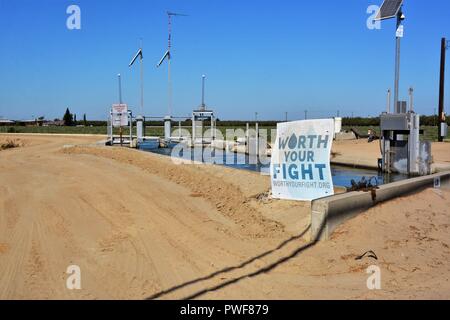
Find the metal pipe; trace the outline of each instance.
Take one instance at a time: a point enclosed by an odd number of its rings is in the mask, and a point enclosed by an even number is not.
[[[141,86],[141,116],[144,112],[144,78],[143,59],[143,51],[142,53],[143,45],[143,41],[141,38],[140,43],[141,54],[140,57],[140,68]]]
[[[202,110],[205,110],[205,80],[206,76],[204,74],[202,77],[202,102],[201,106]]]
[[[249,154],[249,123],[246,123],[246,154]]]
[[[121,74],[118,74],[118,78],[119,92],[119,101],[121,105],[122,103],[122,95],[121,80]]]
[[[172,97],[172,87],[171,68],[171,57],[169,53],[168,62],[168,115],[171,116],[173,107],[172,104],[173,104]]]
[[[255,126],[256,134],[256,161],[259,161],[259,124],[257,121]]]
[[[387,107],[386,111],[389,115],[391,108],[390,109],[391,104],[391,89],[388,89],[387,94]]]
[[[409,111],[412,112],[414,111],[413,100],[413,94],[414,90],[411,86],[409,89]]]

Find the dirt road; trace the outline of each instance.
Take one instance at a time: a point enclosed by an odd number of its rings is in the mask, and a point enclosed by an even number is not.
[[[0,299],[110,299],[251,298],[272,299],[321,298],[418,298],[423,297],[450,298],[449,271],[450,252],[449,221],[450,192],[443,190],[428,190],[418,195],[377,207],[341,227],[332,241],[310,247],[304,237],[310,224],[308,204],[269,200],[264,196],[269,187],[268,178],[252,173],[214,166],[176,165],[161,156],[126,149],[85,146],[96,142],[100,137],[10,136],[21,141],[22,147],[0,151]],[[371,264],[379,265],[383,273],[383,290],[375,292],[367,290],[365,268]],[[68,290],[66,286],[66,268],[75,264],[81,268],[81,290]],[[355,256],[370,249],[377,253],[379,260],[354,260]]]

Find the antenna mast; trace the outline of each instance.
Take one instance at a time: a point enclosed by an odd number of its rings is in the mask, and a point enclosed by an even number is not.
[[[171,68],[171,56],[172,34],[172,17],[175,16],[186,16],[188,15],[169,12],[170,11],[167,12],[168,18],[168,47],[166,52],[163,57],[157,65],[157,67],[161,66],[161,65],[167,58],[168,68],[168,116],[172,116],[172,89]]]

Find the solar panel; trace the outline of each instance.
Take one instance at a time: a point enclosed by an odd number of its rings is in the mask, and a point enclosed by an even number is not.
[[[403,0],[385,0],[382,5],[375,19],[376,20],[382,20],[396,17],[403,3]]]

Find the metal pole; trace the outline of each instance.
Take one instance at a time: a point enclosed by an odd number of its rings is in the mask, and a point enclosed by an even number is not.
[[[444,104],[445,82],[445,74],[446,52],[446,38],[442,38],[441,43],[441,50],[440,73],[440,78],[439,101],[439,110],[438,141],[442,143],[444,138],[441,134],[441,127],[445,120],[444,109]]]
[[[172,112],[172,88],[171,69],[171,59],[170,54],[169,52],[168,63],[168,115],[171,116]]]
[[[409,109],[412,113],[414,110],[413,102],[414,104],[413,97],[413,92],[415,90],[411,87],[409,89],[409,99],[410,97],[409,104]]]
[[[205,108],[205,80],[206,76],[204,74],[202,77],[202,102],[201,106],[204,111]]]
[[[256,160],[259,161],[259,125],[257,121],[255,126],[256,134]]]
[[[249,154],[249,123],[246,123],[246,154]]]
[[[400,62],[401,42],[401,38],[397,33],[396,36],[396,48],[395,69],[395,75],[394,96],[394,113],[398,113],[399,90],[400,72]],[[401,21],[402,14],[401,10],[400,10],[397,17],[397,26],[396,33],[397,31],[401,25]]]
[[[119,92],[119,101],[121,105],[122,103],[122,95],[121,80],[121,74],[118,74],[118,78]]]
[[[391,89],[388,89],[387,94],[387,105],[386,110],[389,115],[391,109],[391,107],[390,109],[391,103]]]
[[[141,38],[141,46],[140,65],[141,84],[141,115],[145,114],[144,113],[144,76],[143,63],[142,40]]]
[[[129,135],[130,143],[129,141],[130,145],[130,148],[134,147],[133,146],[133,122],[132,113],[130,112],[128,112],[129,122],[130,126],[129,124],[129,130],[130,130]]]
[[[307,120],[307,110],[304,111],[305,115],[305,120]]]

